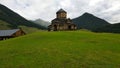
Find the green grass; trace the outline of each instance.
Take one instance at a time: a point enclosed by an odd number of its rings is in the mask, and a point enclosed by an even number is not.
[[[0,68],[120,68],[120,35],[118,34],[97,33],[94,33],[86,31],[73,31],[53,32],[41,31],[39,32],[33,33],[28,35],[16,38],[3,41],[0,42]]]
[[[8,23],[4,21],[0,20],[0,30],[9,29],[11,29],[11,25]]]
[[[41,30],[36,28],[24,26],[20,26],[18,27],[22,28],[23,31],[27,34],[33,33],[38,31]]]

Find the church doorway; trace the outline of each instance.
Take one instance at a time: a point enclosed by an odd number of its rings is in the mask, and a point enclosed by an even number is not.
[[[69,24],[68,29],[71,30],[71,25],[70,26]]]
[[[54,31],[57,31],[57,25],[54,25]]]

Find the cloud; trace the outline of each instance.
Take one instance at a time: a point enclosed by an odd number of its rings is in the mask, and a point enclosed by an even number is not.
[[[93,14],[98,17],[102,18],[108,21],[108,22],[115,23],[120,22],[120,11],[119,13],[120,7],[119,9],[120,5],[120,0],[0,0],[0,3],[5,5],[11,9],[18,13],[22,16],[28,19],[34,20],[40,18],[44,20],[50,21],[54,18],[55,18],[56,11],[60,9],[61,8],[65,9],[68,13],[68,17],[73,18],[77,17],[81,15],[86,12],[92,13]]]

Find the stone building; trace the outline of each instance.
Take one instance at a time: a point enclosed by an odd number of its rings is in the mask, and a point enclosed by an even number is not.
[[[52,22],[51,25],[48,26],[48,31],[57,31],[70,30],[76,30],[77,28],[75,24],[74,24],[70,18],[67,18],[67,12],[62,9],[60,9],[60,10],[56,12],[56,18],[55,19],[50,22]]]

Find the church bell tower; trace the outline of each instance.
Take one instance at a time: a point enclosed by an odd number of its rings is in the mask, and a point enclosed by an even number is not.
[[[58,19],[66,19],[67,17],[67,12],[62,9],[59,10],[59,12],[58,10],[56,14]]]

